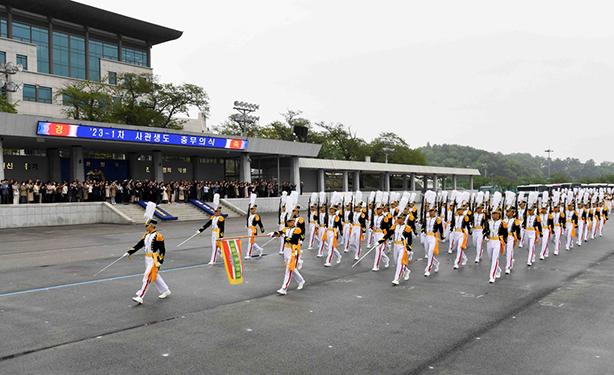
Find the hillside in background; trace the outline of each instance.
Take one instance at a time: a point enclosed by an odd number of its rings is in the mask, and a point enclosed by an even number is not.
[[[579,159],[571,158],[561,159],[557,158],[551,160],[551,177],[548,179],[548,158],[522,153],[505,154],[489,152],[471,147],[451,144],[435,145],[428,145],[418,149],[425,157],[428,165],[452,167],[469,167],[479,169],[482,176],[475,180],[476,186],[494,184],[504,187],[511,187],[520,184],[570,182],[605,182],[614,183],[614,163],[608,162],[596,164],[592,159],[582,163]]]

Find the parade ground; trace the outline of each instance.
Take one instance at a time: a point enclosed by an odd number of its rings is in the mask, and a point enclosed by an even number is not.
[[[141,306],[130,300],[140,286],[144,264],[142,251],[94,277],[95,273],[134,245],[144,232],[141,225],[122,226],[109,224],[0,230],[0,374],[433,374],[611,374],[614,366],[614,242],[608,225],[604,237],[527,267],[525,249],[517,249],[513,275],[504,275],[494,284],[488,284],[488,261],[472,264],[475,249],[468,247],[470,262],[459,271],[452,270],[453,255],[444,254],[448,244],[442,245],[440,272],[424,278],[424,251],[418,240],[414,242],[415,260],[409,280],[392,287],[394,266],[372,273],[372,256],[353,269],[353,257],[346,253],[341,263],[326,269],[313,250],[304,250],[303,275],[307,281],[303,290],[297,291],[294,281],[285,297],[275,294],[283,279],[284,265],[276,244],[267,246],[265,257],[245,261],[245,284],[230,287],[222,265],[208,266],[211,248],[208,231],[181,247],[175,247],[204,223],[194,222],[161,223],[159,229],[166,238],[167,255],[161,271],[173,294],[163,301],[152,287]],[[225,236],[244,234],[245,219],[228,219]],[[264,215],[266,231],[273,230],[274,215]]]

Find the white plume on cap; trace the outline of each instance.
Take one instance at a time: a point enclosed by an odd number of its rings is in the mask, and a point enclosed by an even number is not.
[[[460,207],[462,205],[463,199],[463,194],[455,191],[456,192],[455,199],[456,205]]]
[[[505,194],[505,201],[506,209],[508,209],[512,207],[515,203],[516,194],[515,193],[510,191],[506,191]]]
[[[295,206],[294,200],[295,198],[295,196],[291,194],[292,195],[287,196],[285,202],[285,211],[287,215],[287,219],[288,218],[292,216],[292,212]]]
[[[442,194],[442,202],[447,202],[448,193],[447,191],[443,191]]]
[[[319,194],[319,204],[322,205],[326,204],[326,193],[323,191],[322,190]]]
[[[371,191],[368,198],[368,203],[373,203],[375,201],[376,193],[375,191]]]
[[[518,203],[523,202],[525,202],[525,192],[521,191],[520,193],[519,191],[518,199]]]
[[[429,208],[434,208],[435,201],[436,197],[436,193],[434,191],[430,190],[429,190],[424,193],[425,200]]]
[[[353,196],[352,192],[346,192],[343,197],[346,205],[352,203]]]
[[[484,195],[484,200],[485,202],[489,202],[490,200],[490,192],[488,191],[486,191]]]
[[[456,200],[458,193],[458,191],[454,190],[453,189],[450,193],[449,198],[449,202],[454,202]]]
[[[483,191],[479,191],[476,196],[475,202],[478,206],[483,204],[484,200],[484,193]]]
[[[251,193],[250,195],[250,199],[249,206],[251,207],[255,205],[257,196],[255,193]]]
[[[497,191],[493,194],[492,199],[492,208],[495,210],[499,208],[501,203],[502,197],[502,196],[501,192]]]
[[[376,205],[381,205],[383,197],[383,192],[382,192],[378,190],[375,195],[374,201]]]
[[[416,198],[417,194],[416,192],[412,192],[410,196],[409,203],[414,203]]]
[[[470,192],[468,191],[464,191],[462,194],[462,203],[464,204],[469,202],[470,198]]]
[[[549,195],[548,191],[544,191],[542,194],[541,201],[541,206],[543,207],[547,207],[549,202]]]
[[[311,205],[317,205],[318,203],[318,194],[316,192],[312,192],[310,197]]]
[[[529,208],[533,207],[537,202],[539,197],[539,192],[529,192],[529,194],[527,204]]]
[[[215,193],[217,194],[214,194],[212,206],[215,211],[219,206],[220,201],[220,197],[219,193]]]
[[[382,203],[385,204],[389,203],[389,192],[383,192],[382,199]]]
[[[361,191],[356,191],[354,194],[354,202],[353,200],[354,205],[358,205],[362,203],[363,196]]]
[[[148,201],[146,205],[144,216],[147,222],[153,219],[156,207],[156,203],[154,202]]]
[[[398,208],[399,209],[399,213],[400,215],[407,206],[409,202],[410,196],[411,196],[408,192],[404,192],[400,200]]]
[[[561,192],[559,191],[553,191],[552,196],[552,200],[553,206],[559,206],[561,201]]]
[[[287,192],[285,191],[283,191],[280,200],[282,206],[286,205],[287,201]]]

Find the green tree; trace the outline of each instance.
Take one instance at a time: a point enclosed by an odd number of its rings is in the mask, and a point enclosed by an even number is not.
[[[415,149],[411,149],[405,140],[396,134],[391,132],[383,132],[368,145],[371,157],[373,161],[382,162],[386,161],[386,149],[392,150],[388,154],[388,161],[392,163],[418,165],[426,165],[426,159],[420,150]]]
[[[0,93],[0,112],[15,113],[17,113],[16,105],[9,102],[7,96],[5,95],[1,95]]]

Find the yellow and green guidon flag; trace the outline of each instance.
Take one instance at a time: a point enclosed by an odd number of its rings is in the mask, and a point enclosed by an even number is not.
[[[232,239],[230,240],[220,240],[221,244],[220,245],[223,256],[225,268],[230,285],[238,285],[243,283],[243,267],[242,260],[241,239]]]

